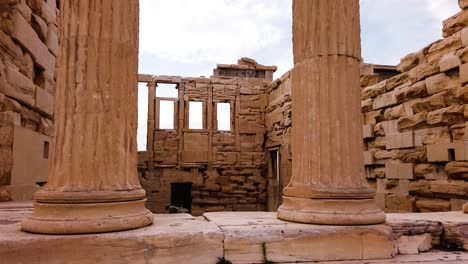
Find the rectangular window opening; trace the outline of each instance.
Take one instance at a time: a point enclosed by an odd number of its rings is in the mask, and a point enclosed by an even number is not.
[[[49,159],[49,143],[48,141],[44,141],[43,150],[43,158],[45,159]]]
[[[203,102],[198,102],[190,101],[189,104],[189,129],[202,129],[204,128],[203,121]]]
[[[178,88],[177,84],[171,84],[161,83],[157,83],[156,93],[156,97],[163,98],[178,98]]]
[[[148,110],[148,95],[149,95],[147,83],[138,83],[138,107],[137,105],[138,116],[137,140],[138,151],[146,151],[147,143],[147,132],[148,126],[147,128]]]
[[[217,130],[220,131],[231,131],[231,104],[229,103],[218,103],[216,104],[217,118]]]
[[[174,129],[174,106],[175,102],[173,101],[162,100],[160,101],[159,122],[159,129]]]

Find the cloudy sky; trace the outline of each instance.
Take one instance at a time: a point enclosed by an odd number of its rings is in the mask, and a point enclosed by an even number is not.
[[[139,72],[144,74],[191,76],[210,76],[217,63],[233,64],[241,57],[252,57],[262,64],[278,66],[278,70],[274,77],[278,78],[292,67],[292,23],[291,14],[292,0],[140,0],[140,53]],[[457,0],[361,0],[361,31],[363,58],[368,63],[396,65],[404,55],[418,50],[441,37],[442,21],[459,11]],[[147,98],[146,89],[140,85],[139,94],[139,120],[138,141],[139,149],[143,151],[146,147],[146,130]]]

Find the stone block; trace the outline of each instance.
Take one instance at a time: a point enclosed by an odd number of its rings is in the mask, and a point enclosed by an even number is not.
[[[389,179],[412,179],[414,178],[413,171],[413,163],[404,163],[393,161],[389,162],[387,162],[385,166],[385,170],[386,178]]]
[[[363,139],[373,138],[375,137],[374,132],[374,125],[363,125]]]
[[[2,92],[11,97],[21,102],[33,107],[35,104],[35,86],[33,82],[26,76],[21,73],[16,69],[9,65],[6,65],[6,79],[9,84],[3,87]]]
[[[459,57],[454,53],[451,53],[444,55],[439,63],[440,70],[441,72],[445,72],[456,68],[460,66],[461,65],[461,61]]]
[[[12,16],[13,26],[11,34],[12,38],[18,41],[24,48],[30,52],[35,62],[49,74],[53,75],[55,68],[56,57],[50,53],[47,47],[40,39],[34,30],[28,22],[23,17],[19,12],[13,12]]]
[[[395,92],[392,91],[381,95],[375,98],[373,104],[373,109],[378,109],[388,107],[397,104],[397,100],[396,97]]]
[[[21,126],[21,115],[12,111],[6,111],[4,112],[0,112],[0,126],[8,125]]]
[[[53,113],[54,115],[54,96],[42,88],[36,87],[35,106],[36,108],[52,117]]]
[[[445,143],[440,144],[426,145],[427,151],[427,156],[428,162],[445,162],[450,161],[450,157],[448,149],[452,146],[451,145],[446,143]]]
[[[463,205],[467,203],[468,203],[468,199],[450,199],[450,205],[451,211],[462,211]]]
[[[462,47],[464,47],[468,46],[468,27],[465,28],[461,30],[461,35]],[[466,0],[467,1],[468,3],[468,0]]]
[[[445,169],[446,174],[451,178],[454,179],[463,179],[468,180],[468,162],[464,162],[454,161],[446,164]]]
[[[416,208],[417,208],[419,212],[445,212],[450,211],[450,200],[443,199],[427,198],[418,198],[416,201]]]
[[[20,231],[20,218],[9,225],[1,225],[0,242],[9,246],[0,248],[0,255],[4,263],[30,263],[35,262],[54,263],[61,263],[65,260],[70,263],[180,263],[192,263],[197,264],[216,263],[219,257],[223,256],[223,232],[213,223],[197,219],[187,214],[170,214],[166,215],[155,215],[154,220],[157,224],[134,230],[101,234],[97,234],[66,236],[41,236]],[[23,253],[28,248],[28,254]],[[51,254],[51,247],[55,251]]]
[[[430,77],[425,80],[426,82],[426,88],[429,95],[431,95],[448,89],[456,86],[455,82],[453,82],[445,73],[441,73]]]
[[[452,143],[452,148],[454,149],[455,159],[457,161],[468,161],[468,141],[458,141],[460,142],[456,142]]]
[[[425,234],[410,236],[400,236],[396,242],[399,253],[400,254],[404,255],[409,254],[416,254],[428,251],[432,248],[431,241],[432,243],[432,235],[427,233]]]
[[[462,84],[468,83],[468,63],[467,63],[460,65],[460,80]]]
[[[363,89],[361,95],[363,100],[374,98],[386,92],[386,82],[385,80],[383,81],[371,86],[369,86]]]
[[[451,143],[451,138],[450,131],[448,126],[444,126],[442,127],[438,127],[423,129],[415,130],[414,133],[414,140],[415,146],[421,146],[437,144],[447,144]]]
[[[467,182],[463,180],[436,180],[430,182],[431,186],[431,192],[441,194],[457,195],[461,196],[465,196],[468,192],[468,182]]]
[[[56,57],[58,57],[59,50],[59,46],[58,31],[57,27],[53,25],[49,26],[46,39],[46,44],[50,52]]]
[[[225,258],[234,263],[265,263],[265,260],[277,263],[327,261],[385,258],[391,258],[394,248],[393,243],[387,235],[391,236],[391,229],[386,229],[381,225],[359,226],[332,226],[294,223],[282,221],[277,218],[276,213],[242,212],[205,213],[204,215],[209,221],[214,223],[222,229],[225,236],[224,242]],[[312,248],[315,250],[304,250],[304,248]]]
[[[414,147],[414,136],[412,131],[408,131],[403,133],[393,134],[387,135],[385,140],[386,144],[386,149],[392,149],[409,148]]]
[[[390,212],[394,213],[401,212],[413,212],[414,210],[414,198],[411,197],[407,195],[391,194],[386,196],[386,212]]]
[[[410,129],[417,127],[424,124],[426,120],[427,116],[427,112],[422,112],[411,116],[405,117],[398,119],[398,126],[399,130],[403,130]]]
[[[468,0],[458,0],[459,7],[463,10],[464,9],[468,8]]]
[[[421,98],[427,96],[426,82],[424,81],[420,81],[410,86],[405,87],[396,91],[396,95],[398,103],[399,102],[403,102],[416,98]]]
[[[468,12],[464,11],[462,11],[443,21],[443,37],[448,37],[465,28],[468,26]]]
[[[364,165],[371,165],[375,164],[374,153],[373,151],[364,151],[363,156],[364,154]]]
[[[464,111],[465,110],[464,105],[453,105],[448,107],[432,111],[427,114],[426,120],[427,124],[432,125],[451,125],[460,123],[465,122]]]

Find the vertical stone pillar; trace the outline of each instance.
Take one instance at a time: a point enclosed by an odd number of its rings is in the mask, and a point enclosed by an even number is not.
[[[35,193],[34,213],[22,222],[23,230],[37,233],[60,234],[92,233],[125,230],[145,226],[152,223],[152,214],[144,207],[145,199],[145,192],[140,186],[137,175],[137,149],[136,144],[137,110],[138,33],[139,25],[139,1],[87,0],[61,0],[60,48],[58,75],[55,103],[55,139],[48,183],[43,190]]]
[[[292,160],[292,180],[284,190],[283,203],[278,210],[278,217],[283,220],[307,223],[339,225],[358,225],[381,223],[385,221],[385,215],[376,205],[373,198],[375,193],[368,185],[364,177],[363,148],[362,138],[361,95],[359,80],[360,76],[359,68],[361,60],[360,35],[359,0],[293,0],[293,29],[294,61],[295,65],[292,76],[293,101]]]
[[[147,155],[148,163],[147,161],[148,170],[152,171],[154,168],[154,133],[156,125],[155,112],[155,106],[156,90],[157,86],[156,82],[150,82],[147,84],[148,90],[148,110],[147,133]]]

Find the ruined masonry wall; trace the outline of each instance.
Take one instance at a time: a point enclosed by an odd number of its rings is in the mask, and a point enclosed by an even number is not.
[[[443,38],[403,58],[397,68],[400,74],[391,78],[364,88],[362,92],[362,107],[364,114],[364,139],[367,150],[364,154],[367,176],[370,182],[376,187],[378,204],[388,212],[419,212],[461,210],[462,205],[468,201],[468,128],[467,124],[468,110],[468,25],[468,10],[464,10],[443,22]]]
[[[264,138],[264,114],[266,105],[265,88],[271,81],[259,78],[216,77],[206,78],[174,78],[172,80],[178,84],[179,95],[175,102],[176,128],[168,130],[155,128],[154,133],[154,155],[153,162],[147,162],[150,156],[148,152],[139,152],[139,174],[141,183],[147,194],[147,208],[156,213],[167,213],[171,203],[171,183],[191,183],[191,205],[192,215],[199,215],[205,212],[222,211],[260,211],[265,210],[267,195],[264,175],[265,167]],[[200,130],[188,129],[188,106],[191,101],[203,102],[205,128]],[[216,102],[231,102],[231,131],[217,131],[216,126]],[[158,123],[158,104],[156,103],[155,123]]]
[[[53,133],[53,119],[55,80],[55,67],[59,49],[58,36],[58,17],[57,0],[5,0],[0,2],[0,202],[10,200],[13,195],[14,200],[32,199],[33,192],[39,187],[36,182],[47,182],[47,161],[48,155],[43,148],[47,142],[51,142],[51,137]],[[45,150],[52,149],[50,145]],[[16,156],[23,157],[21,161]]]

